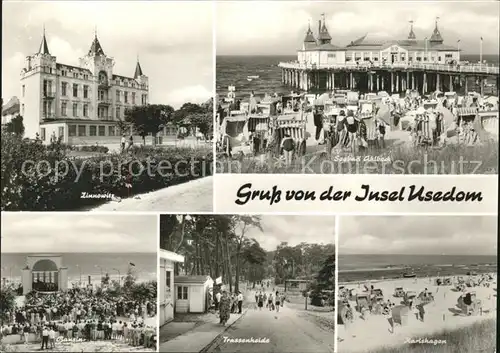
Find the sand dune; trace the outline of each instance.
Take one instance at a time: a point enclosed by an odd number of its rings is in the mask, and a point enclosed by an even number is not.
[[[338,326],[339,351],[346,352],[362,352],[383,347],[404,345],[407,340],[423,337],[431,339],[443,329],[455,329],[473,324],[478,321],[490,318],[496,318],[496,297],[495,284],[489,288],[483,287],[470,288],[477,293],[477,298],[483,302],[483,314],[475,316],[464,316],[458,314],[457,301],[462,293],[454,291],[452,286],[438,286],[434,285],[435,278],[425,278],[390,280],[373,283],[374,287],[382,289],[385,300],[389,299],[398,306],[403,298],[394,298],[393,294],[396,287],[403,287],[405,291],[412,290],[419,293],[426,288],[434,294],[435,301],[425,306],[425,321],[421,322],[410,312],[406,326],[396,325],[394,334],[390,332],[388,320],[381,315],[371,315],[364,321],[356,311],[354,321],[347,328],[343,325]],[[358,293],[363,291],[363,285],[357,284],[346,284],[345,287],[349,289],[354,288]],[[351,301],[351,307],[355,308],[355,302]]]

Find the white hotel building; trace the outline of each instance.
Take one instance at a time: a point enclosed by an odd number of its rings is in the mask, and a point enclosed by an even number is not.
[[[138,60],[133,77],[117,75],[113,73],[114,59],[104,53],[96,34],[87,55],[80,58],[78,67],[56,62],[56,57],[50,54],[44,32],[38,53],[27,57],[21,75],[20,114],[24,117],[25,137],[34,138],[38,135],[44,143],[49,143],[52,136],[61,137],[63,142],[73,144],[87,144],[104,143],[119,140],[117,121],[123,120],[125,110],[134,106],[147,104],[149,99],[148,77],[144,75]]]

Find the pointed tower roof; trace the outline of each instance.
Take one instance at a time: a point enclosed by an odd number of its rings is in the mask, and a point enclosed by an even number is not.
[[[43,33],[43,37],[41,42],[40,45],[39,49],[38,54],[43,54],[50,55],[49,48],[48,50],[48,45],[46,39],[45,32],[45,28],[44,26]]]
[[[431,36],[430,41],[431,42],[439,43],[443,43],[443,39],[438,28],[438,21],[439,17],[437,17],[435,23],[435,28]]]
[[[101,46],[97,36],[97,29],[95,32],[95,36],[91,46],[89,50],[88,55],[102,55],[104,56],[105,54]]]
[[[137,60],[134,76],[134,79],[136,79],[141,76],[143,76],[142,68],[141,67],[139,61],[139,57]]]
[[[323,12],[322,17],[322,24],[320,27],[318,36],[318,40],[323,43],[328,43],[330,42],[332,38],[329,33],[326,26],[325,14]]]
[[[409,34],[408,35],[408,39],[411,40],[416,40],[416,36],[413,30],[413,25],[414,21],[409,21],[411,25]]]
[[[309,22],[307,33],[306,31],[306,35],[304,39],[304,43],[315,43],[316,41],[316,40],[310,26],[310,24]]]

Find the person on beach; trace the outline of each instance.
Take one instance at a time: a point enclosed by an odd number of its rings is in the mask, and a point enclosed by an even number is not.
[[[274,306],[273,298],[273,294],[271,293],[270,292],[268,299],[268,305],[269,311],[272,311]]]
[[[49,339],[49,331],[47,327],[44,327],[42,331],[42,339],[41,350],[45,349],[43,348],[48,349],[49,349],[48,345]]]
[[[283,152],[285,159],[285,163],[288,168],[292,164],[293,153],[295,149],[295,143],[293,139],[290,135],[285,133],[281,143],[281,148]]]
[[[226,290],[224,288],[222,295],[220,303],[220,310],[219,308],[220,316],[220,322],[224,327],[230,317],[230,309],[231,301],[229,296]]]
[[[279,291],[276,291],[275,295],[275,299],[276,311],[279,312],[279,308],[281,303],[280,302],[280,298]]]
[[[220,302],[222,295],[220,291],[215,295],[216,300],[215,303],[215,309],[218,310],[220,305]]]
[[[394,322],[392,314],[392,307],[390,306],[385,306],[384,309],[383,314],[384,312],[384,317],[386,317],[390,327],[390,333],[393,334],[394,334]]]
[[[424,322],[425,312],[424,305],[422,304],[418,304],[417,307],[419,313],[419,317],[422,322]]]

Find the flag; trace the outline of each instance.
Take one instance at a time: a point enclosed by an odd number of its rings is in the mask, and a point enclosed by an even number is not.
[[[460,43],[461,40],[459,40],[461,39],[457,40],[457,43]]]
[[[222,282],[222,277],[218,277],[217,279],[216,277],[215,283],[217,284],[221,284]]]
[[[130,265],[135,267],[135,264],[131,262],[129,262],[129,266]]]
[[[479,38],[482,40],[480,41],[483,41],[483,37]]]

